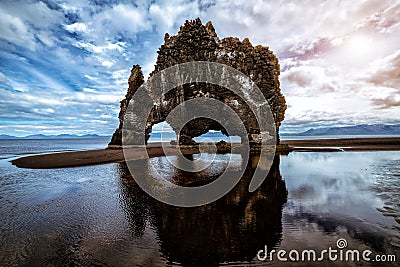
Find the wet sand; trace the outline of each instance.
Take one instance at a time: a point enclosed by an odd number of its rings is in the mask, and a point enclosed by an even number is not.
[[[107,149],[69,152],[45,154],[23,157],[13,160],[12,164],[21,168],[44,169],[72,167],[92,165],[108,163],[121,162],[129,160],[135,160],[145,158],[144,150],[140,151],[135,148],[130,148],[125,151],[126,159],[122,149]],[[361,151],[400,150],[400,138],[350,138],[348,139],[329,139],[307,140],[283,140],[281,143],[289,146],[291,151],[306,152],[325,152],[348,151]],[[169,145],[164,153],[160,143],[152,143],[147,146],[148,157],[158,157],[166,154],[173,155],[178,153],[178,149]],[[192,154],[199,153],[198,148],[192,148],[186,147],[180,149],[183,154]]]
[[[122,149],[118,148],[81,151],[67,152],[44,154],[22,157],[11,161],[13,165],[21,168],[42,169],[62,168],[93,165],[120,162],[132,160],[142,159],[146,157],[157,157],[164,156],[165,154],[172,155],[178,154],[178,149],[171,146],[168,146],[164,152],[161,143],[152,143],[147,146],[147,152],[148,156],[145,153],[144,149],[130,148],[125,149],[125,155]],[[198,148],[181,148],[181,154],[192,154],[199,153]]]

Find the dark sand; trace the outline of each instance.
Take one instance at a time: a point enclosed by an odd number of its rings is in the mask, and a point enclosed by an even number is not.
[[[130,148],[125,150],[126,158],[122,149],[107,149],[69,152],[46,154],[22,157],[12,161],[12,164],[21,168],[44,169],[72,167],[110,163],[141,159],[147,157],[143,151],[139,151],[135,148]],[[285,140],[280,143],[290,146],[292,151],[300,151],[308,152],[312,151],[321,152],[350,151],[366,151],[395,150],[400,150],[400,138],[351,138],[347,139],[330,139],[308,140]],[[152,143],[147,146],[148,157],[155,157],[164,156],[165,154],[174,155],[178,154],[178,149],[169,145],[164,153],[160,143]],[[197,148],[190,148],[186,147],[180,149],[183,154],[195,154],[200,152]]]
[[[147,157],[158,157],[166,155],[164,154],[173,155],[178,154],[179,150],[169,145],[164,152],[160,143],[152,143],[147,146],[147,152],[148,156],[145,153],[144,149],[142,150],[135,148],[129,148],[125,149],[125,155],[123,149],[105,149],[81,151],[44,154],[22,157],[11,161],[13,165],[21,168],[42,169],[61,168],[93,165],[109,163],[122,162],[132,160],[142,159]],[[198,148],[181,148],[181,154],[194,154],[199,153]]]

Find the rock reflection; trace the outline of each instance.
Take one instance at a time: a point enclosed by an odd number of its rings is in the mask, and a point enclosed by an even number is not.
[[[286,186],[279,169],[279,157],[276,157],[269,173],[263,184],[253,193],[248,193],[248,187],[258,159],[257,157],[252,157],[240,182],[224,197],[210,204],[194,208],[178,208],[154,200],[140,189],[129,174],[126,164],[120,163],[121,185],[123,196],[123,200],[133,235],[140,235],[144,231],[147,220],[156,229],[160,243],[161,252],[170,263],[179,263],[185,266],[215,266],[221,263],[251,261],[255,258],[257,251],[261,249],[266,245],[271,249],[279,244],[282,234],[282,209],[287,199],[287,193]],[[175,170],[171,172],[171,181],[181,181],[185,184],[199,176]],[[150,164],[144,161],[137,164]],[[145,174],[135,173],[134,175],[147,175]]]
[[[118,164],[120,179],[122,202],[124,205],[125,214],[127,215],[127,219],[133,236],[137,237],[142,235],[145,232],[146,222],[149,216],[149,206],[151,198],[144,192],[141,189],[135,182],[129,171],[129,170],[125,162]]]

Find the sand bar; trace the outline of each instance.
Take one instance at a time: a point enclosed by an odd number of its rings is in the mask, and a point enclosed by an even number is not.
[[[57,153],[36,155],[18,158],[12,161],[13,165],[23,168],[44,169],[72,167],[94,165],[107,163],[122,162],[126,160],[132,160],[140,159],[146,157],[143,153],[134,148],[131,148],[124,152],[129,156],[125,159],[123,149],[106,149],[82,151]],[[307,140],[284,140],[280,143],[289,145],[294,151],[303,152],[308,152],[312,151],[317,152],[354,151],[369,151],[396,150],[400,151],[400,138],[351,138],[347,139],[329,139]],[[152,143],[147,146],[147,152],[149,157],[157,157],[165,155],[160,143]],[[192,154],[199,153],[198,148],[181,148],[182,154]],[[166,152],[170,156],[178,153],[178,149],[168,145]]]
[[[42,169],[73,167],[93,165],[109,163],[122,162],[128,160],[135,160],[147,157],[144,153],[144,150],[133,148],[129,148],[125,150],[125,155],[123,149],[105,149],[81,151],[66,152],[46,154],[35,155],[19,158],[11,161],[13,165],[21,168]],[[164,152],[160,143],[153,143],[147,146],[147,150],[148,157],[158,157],[166,155],[164,154],[173,155],[178,154],[178,149],[170,146],[168,146]],[[199,153],[198,148],[181,148],[182,154],[192,154]],[[126,154],[128,158],[124,158]]]

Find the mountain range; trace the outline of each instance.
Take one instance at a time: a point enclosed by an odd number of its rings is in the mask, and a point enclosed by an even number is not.
[[[79,135],[69,134],[49,135],[38,134],[30,135],[22,137],[18,137],[9,135],[1,134],[0,137],[0,139],[68,139],[87,138],[109,138],[109,136],[105,136],[94,134]]]
[[[400,125],[395,125],[375,124],[371,125],[365,124],[364,125],[348,126],[338,127],[334,127],[312,128],[304,132],[292,134],[281,134],[284,135],[306,135],[304,136],[313,135],[400,135]]]
[[[322,135],[400,135],[400,125],[395,125],[375,124],[371,125],[366,124],[362,125],[350,126],[336,127],[332,127],[312,128],[306,131],[299,133],[281,133],[281,135],[286,136],[301,135],[305,136]],[[40,134],[29,135],[24,137],[18,137],[9,135],[1,134],[0,139],[66,139],[89,138],[110,138],[110,136],[107,136],[95,134],[78,135],[72,134],[46,135]],[[156,138],[160,138],[162,133],[164,138],[175,138],[175,133],[171,132],[153,132],[150,137]],[[225,137],[221,132],[209,132],[201,136],[206,137]]]

